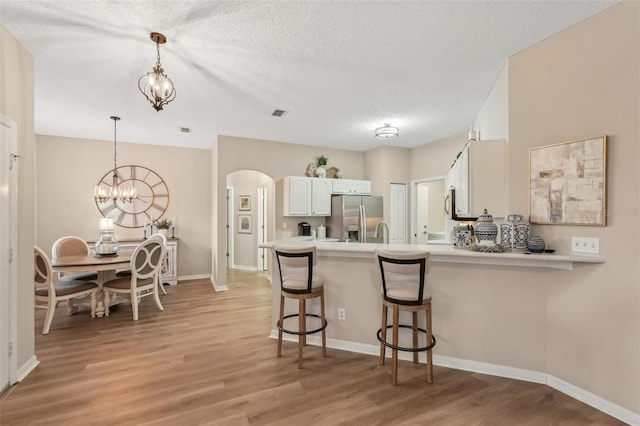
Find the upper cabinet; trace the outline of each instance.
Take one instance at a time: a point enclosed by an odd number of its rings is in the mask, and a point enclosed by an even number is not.
[[[507,204],[506,195],[506,165],[507,143],[503,138],[496,140],[473,141],[462,151],[455,164],[450,170],[447,176],[447,187],[456,189],[455,204],[456,208],[455,215],[463,217],[467,216],[476,217],[481,214],[485,208],[495,217],[506,217],[506,208]]]
[[[342,179],[333,179],[332,182],[332,190],[333,194],[340,194],[363,195],[371,195],[371,181],[362,180]]]
[[[283,178],[283,216],[329,216],[331,213],[331,207],[332,179],[327,179],[304,177],[297,177],[291,176]]]

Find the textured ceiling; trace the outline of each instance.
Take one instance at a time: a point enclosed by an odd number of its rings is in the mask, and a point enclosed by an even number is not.
[[[41,134],[108,140],[113,140],[112,114],[123,117],[118,126],[118,141],[209,148],[220,134],[365,151],[385,143],[409,148],[465,131],[478,113],[509,56],[610,6],[614,1],[226,1],[0,1],[0,22],[35,57],[35,132]],[[148,39],[151,31],[163,32],[169,41],[161,47],[161,61],[167,75],[174,81],[178,97],[162,111],[156,112],[137,89],[138,78],[151,70],[156,60],[155,44]],[[386,123],[400,128],[400,138],[390,141],[375,140],[374,129]],[[274,108],[289,111],[282,119],[270,116]],[[179,127],[193,128],[190,134],[181,133]]]

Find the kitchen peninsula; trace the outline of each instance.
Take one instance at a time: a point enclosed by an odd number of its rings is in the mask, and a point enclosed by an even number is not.
[[[439,344],[434,348],[435,364],[535,381],[543,368],[544,348],[538,344],[545,332],[545,305],[539,291],[551,282],[556,282],[564,274],[583,274],[605,262],[603,257],[553,254],[525,254],[521,252],[510,252],[495,254],[456,249],[449,245],[409,245],[303,241],[292,239],[275,242],[284,245],[316,245],[319,258],[313,272],[324,277],[326,314],[329,324],[327,328],[328,347],[374,355],[378,353],[377,331],[380,327],[381,307],[379,268],[375,258],[375,250],[380,247],[390,250],[428,250],[431,254],[431,268],[426,280],[433,293],[433,329]],[[278,314],[280,286],[277,262],[274,258],[273,284],[272,337],[277,335],[275,325]],[[319,302],[308,305],[308,312],[319,313]],[[338,320],[337,309],[345,309],[345,320]],[[285,313],[295,313],[296,306],[286,304]],[[310,344],[317,344],[320,338],[313,336],[307,338]],[[518,272],[525,269],[530,272],[518,280]],[[549,279],[551,273],[559,275],[553,280]],[[401,314],[401,322],[410,321]],[[265,244],[271,249],[274,243]]]

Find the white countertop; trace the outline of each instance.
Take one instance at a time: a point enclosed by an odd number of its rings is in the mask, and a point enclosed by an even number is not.
[[[316,244],[318,256],[329,256],[359,258],[374,258],[376,249],[381,248],[388,250],[408,251],[417,250],[426,250],[430,252],[432,262],[453,263],[482,264],[572,270],[574,263],[603,263],[607,260],[600,256],[546,253],[537,254],[533,253],[527,254],[520,250],[509,251],[502,253],[489,253],[477,252],[466,249],[456,249],[452,245],[438,244],[428,244],[424,245],[412,244],[386,244],[339,242],[327,242],[314,241],[312,237],[295,237],[275,242],[279,244],[294,245]],[[273,241],[260,245],[265,248],[273,248]]]

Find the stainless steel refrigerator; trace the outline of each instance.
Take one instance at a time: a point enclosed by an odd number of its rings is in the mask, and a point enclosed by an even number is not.
[[[382,228],[378,234],[378,238],[374,238],[374,234],[376,225],[383,220],[383,197],[379,196],[366,196],[344,195],[332,197],[332,207],[331,216],[327,218],[327,236],[330,238],[337,238],[341,241],[377,243],[382,243],[384,230]]]

